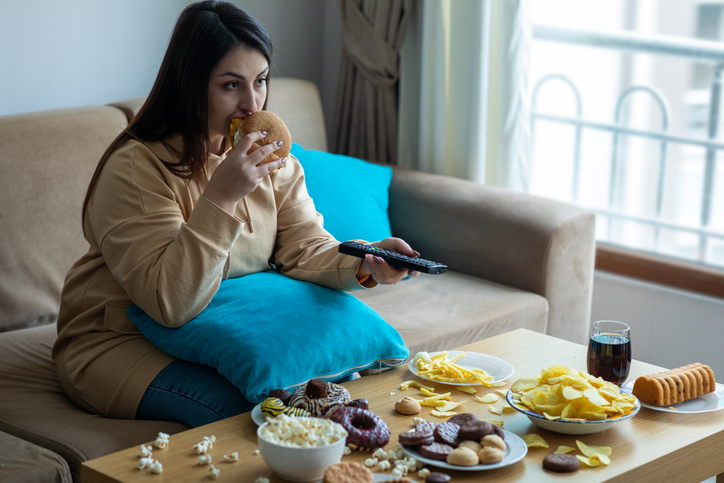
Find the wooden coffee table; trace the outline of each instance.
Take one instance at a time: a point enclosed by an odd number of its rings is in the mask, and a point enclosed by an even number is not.
[[[717,475],[717,483],[724,482],[724,411],[695,414],[679,414],[642,408],[638,415],[601,433],[579,436],[564,435],[543,430],[532,424],[527,417],[517,412],[496,416],[487,411],[488,406],[474,401],[472,396],[453,390],[453,401],[469,399],[460,409],[486,419],[503,419],[505,429],[520,436],[534,432],[540,434],[550,445],[549,449],[531,448],[523,460],[508,467],[480,472],[440,470],[451,475],[455,483],[485,480],[491,482],[549,482],[565,480],[579,482],[700,482]],[[215,435],[217,439],[211,454],[221,474],[216,481],[253,482],[260,477],[267,477],[272,482],[282,482],[255,452],[257,446],[256,425],[249,413],[173,435],[167,448],[154,451],[154,456],[162,462],[164,470],[160,476],[136,469],[139,447],[131,448],[84,463],[81,473],[83,483],[104,482],[208,482],[207,467],[196,466],[197,457],[191,448],[205,436]],[[528,330],[520,329],[467,345],[458,349],[493,355],[509,362],[515,367],[515,374],[509,379],[505,389],[518,377],[540,375],[540,370],[557,364],[586,371],[586,347]],[[393,370],[345,383],[353,398],[367,398],[371,409],[389,424],[393,436],[388,449],[396,444],[398,434],[412,429],[412,416],[401,416],[393,410],[394,402],[406,395],[422,397],[416,388],[400,391],[400,382],[415,378],[404,365]],[[589,445],[612,446],[611,465],[594,468],[582,467],[577,473],[555,474],[542,469],[542,459],[561,445],[576,447],[576,438]],[[634,360],[629,380],[664,369]],[[223,463],[223,455],[234,451],[239,452],[240,462]],[[369,453],[355,453],[342,459],[363,462]],[[429,414],[432,408],[424,407],[420,416],[432,421],[444,421]],[[426,382],[441,392],[449,392],[450,386]],[[478,395],[486,394],[492,389],[479,387]],[[413,480],[420,481],[416,474],[410,474]],[[493,405],[500,408],[503,398]]]

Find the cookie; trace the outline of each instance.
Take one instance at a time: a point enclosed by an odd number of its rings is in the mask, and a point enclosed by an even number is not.
[[[427,475],[425,479],[425,483],[447,483],[451,481],[451,477],[449,475],[437,472],[432,472]]]
[[[434,438],[432,429],[423,427],[421,430],[414,429],[405,433],[401,433],[398,438],[398,442],[403,445],[410,446],[428,445],[434,442]]]
[[[347,483],[351,482],[368,483],[374,483],[374,477],[372,473],[368,468],[361,464],[356,462],[340,462],[331,466],[325,471],[324,476],[323,483]]]
[[[486,421],[476,420],[478,421],[470,421],[460,425],[460,429],[458,435],[459,440],[470,440],[479,441],[486,435],[494,433],[493,425]]]
[[[432,443],[420,446],[418,451],[421,456],[435,460],[446,461],[447,457],[454,449],[453,447],[448,445],[434,442]]]
[[[477,454],[477,455],[481,464],[492,464],[497,463],[503,460],[504,456],[503,451],[496,447],[492,446],[484,446]]]
[[[434,430],[438,423],[431,422],[427,421],[422,421],[415,426],[415,430],[424,432],[428,432],[428,430],[431,434],[435,431]]]
[[[445,422],[437,425],[433,433],[437,442],[449,445],[455,448],[459,446],[458,435],[460,427],[458,424],[447,422]]]
[[[404,397],[396,402],[395,406],[395,410],[399,413],[405,415],[411,415],[419,413],[421,410],[421,406],[419,402],[415,399],[410,397]]]
[[[473,466],[477,465],[480,461],[478,455],[472,450],[468,448],[462,447],[458,447],[448,454],[446,461],[448,464],[460,466]]]
[[[505,438],[505,434],[503,428],[495,424],[490,423],[493,431],[494,432],[490,434],[495,434],[499,436],[500,438],[504,440]]]
[[[464,423],[470,422],[478,420],[478,417],[470,413],[460,413],[449,418],[446,422],[457,424],[461,426]]]
[[[362,399],[357,399],[353,400],[348,403],[347,404],[348,407],[355,407],[363,409],[369,409],[369,403],[367,399],[364,399],[360,398]]]
[[[483,437],[480,442],[480,446],[491,446],[496,447],[502,451],[506,451],[505,450],[507,446],[503,439],[496,434],[490,434]]]
[[[481,444],[475,441],[467,440],[469,441],[464,441],[460,443],[459,443],[458,447],[465,447],[470,449],[476,452],[476,453],[482,449],[482,448]]]
[[[280,399],[285,406],[289,404],[292,394],[291,392],[285,389],[275,389],[269,392],[269,397],[274,397]]]
[[[543,467],[551,471],[558,472],[576,472],[580,467],[580,462],[574,455],[566,454],[548,454],[543,461]]]

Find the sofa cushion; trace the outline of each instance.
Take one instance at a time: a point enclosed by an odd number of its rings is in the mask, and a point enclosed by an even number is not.
[[[67,462],[56,453],[6,433],[0,431],[0,480],[15,483],[35,483],[39,482],[48,483],[71,483],[72,477]]]
[[[128,308],[128,315],[150,341],[169,354],[190,361],[214,367],[237,387],[249,401],[259,403],[274,389],[297,386],[314,377],[334,382],[349,374],[381,364],[385,367],[397,366],[405,361],[409,353],[397,331],[368,306],[347,293],[291,278],[273,271],[268,271],[222,281],[219,290],[203,312],[180,328],[172,329],[158,323],[136,306]]]
[[[74,481],[80,481],[80,465],[85,461],[154,440],[160,431],[172,434],[188,429],[185,425],[170,422],[117,420],[90,414],[79,408],[67,398],[59,384],[55,366],[51,359],[51,348],[57,336],[55,324],[0,334],[0,430],[57,453],[66,460]]]
[[[380,287],[374,290],[353,293],[356,297],[374,307],[380,315],[392,321],[411,352],[447,350],[522,327],[546,334],[548,315],[548,304],[545,298],[537,294],[506,286],[454,271],[449,271],[441,275],[422,275],[404,280],[395,285]],[[404,302],[404,316],[402,316],[400,307]]]
[[[307,189],[314,202],[316,210],[323,215],[325,229],[340,241],[361,239],[373,242],[392,236],[388,214],[389,198],[389,189],[392,178],[392,168],[371,163],[352,157],[306,149],[295,142],[292,147],[291,153],[298,158],[304,170]]]
[[[88,248],[81,229],[81,207],[92,174],[103,152],[127,122],[122,112],[110,107],[82,107],[0,117],[0,225],[0,302],[0,332],[49,323],[56,321],[63,281],[70,267]]]

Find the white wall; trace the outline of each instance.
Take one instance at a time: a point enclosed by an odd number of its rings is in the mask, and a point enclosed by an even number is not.
[[[190,0],[40,0],[26,1],[0,0],[0,115],[10,114],[89,104],[103,104],[149,94],[177,17]],[[314,0],[235,0],[233,2],[261,21],[269,31],[275,48],[272,70],[273,75],[299,77],[316,83],[321,90],[327,120],[331,120],[341,45],[341,39],[336,1]]]
[[[721,346],[724,339],[724,300],[630,279],[605,272],[597,271],[595,275],[592,310],[592,321],[605,319],[623,321],[631,326],[632,353],[634,358],[668,368],[673,368],[695,362],[709,365],[716,374],[724,374],[724,351]]]

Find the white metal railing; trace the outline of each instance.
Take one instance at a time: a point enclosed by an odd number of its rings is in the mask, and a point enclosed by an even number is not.
[[[573,188],[573,200],[577,202],[580,170],[580,151],[581,131],[585,128],[613,132],[613,143],[608,202],[608,209],[589,208],[596,213],[608,217],[609,223],[615,218],[655,226],[655,244],[658,244],[659,228],[666,228],[696,234],[700,240],[698,254],[699,261],[705,261],[708,239],[713,238],[724,240],[724,233],[709,229],[711,214],[717,150],[724,150],[724,143],[717,141],[722,90],[722,73],[724,69],[724,47],[722,43],[656,35],[645,35],[629,32],[594,32],[535,25],[532,32],[534,39],[653,54],[684,57],[694,61],[710,63],[714,69],[709,108],[707,138],[701,138],[669,133],[669,107],[664,97],[655,88],[647,86],[634,86],[620,94],[615,110],[614,122],[610,124],[582,120],[582,100],[576,85],[568,78],[560,74],[551,74],[539,79],[532,91],[531,118],[531,136],[534,142],[535,121],[542,120],[575,126]],[[616,211],[615,206],[619,165],[618,142],[621,135],[644,137],[660,141],[659,168],[657,183],[655,217],[636,216]],[[661,219],[668,144],[671,142],[702,147],[706,149],[704,181],[702,188],[700,222],[698,227]],[[627,97],[635,91],[643,91],[651,95],[659,106],[662,116],[661,131],[651,131],[631,128],[621,125],[621,114],[622,106]],[[568,117],[535,112],[538,93],[543,85],[554,80],[563,82],[570,88],[576,98],[576,117]]]

